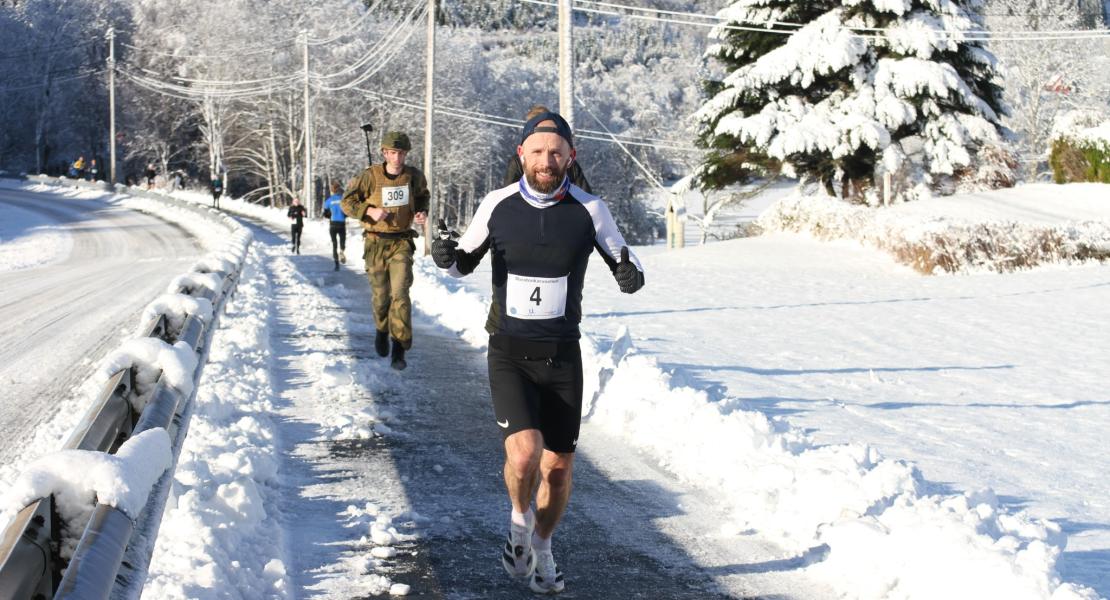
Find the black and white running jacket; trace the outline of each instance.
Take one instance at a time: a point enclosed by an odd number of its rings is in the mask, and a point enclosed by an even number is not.
[[[470,225],[459,241],[455,263],[448,271],[453,277],[462,277],[472,272],[488,251],[491,255],[493,297],[486,328],[491,335],[504,335],[544,342],[572,341],[580,337],[582,289],[590,253],[596,248],[611,270],[616,268],[625,242],[606,204],[599,198],[566,181],[556,193],[546,196],[533,191],[523,180],[490,193],[483,198]],[[630,259],[642,273],[644,268],[630,251]]]

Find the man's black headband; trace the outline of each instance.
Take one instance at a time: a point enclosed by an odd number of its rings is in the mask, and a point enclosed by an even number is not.
[[[565,119],[558,114],[553,112],[544,112],[538,114],[527,121],[523,129],[520,143],[523,144],[525,139],[534,133],[555,133],[564,138],[572,148],[574,146],[572,133],[569,125]],[[539,127],[538,124],[546,121],[550,121],[556,124],[554,127],[548,126]]]

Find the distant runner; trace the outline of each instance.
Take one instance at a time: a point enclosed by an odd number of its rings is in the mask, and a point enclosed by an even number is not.
[[[340,263],[346,263],[345,247],[346,241],[346,217],[341,206],[342,196],[342,189],[338,182],[334,181],[330,184],[331,195],[326,199],[323,206],[323,216],[329,219],[329,236],[331,241],[336,272],[340,269]]]
[[[223,182],[219,176],[213,176],[210,182],[210,189],[213,200],[213,208],[220,209],[219,202],[223,192]]]
[[[518,181],[483,198],[466,233],[455,243],[440,220],[440,238],[432,244],[433,261],[456,278],[472,273],[487,252],[491,255],[493,296],[486,327],[490,335],[488,355],[489,379],[495,420],[503,435],[505,448],[504,480],[511,504],[509,535],[501,553],[501,563],[511,576],[530,579],[531,590],[541,593],[563,592],[564,578],[552,555],[552,537],[570,498],[574,454],[581,420],[583,376],[579,342],[582,292],[588,260],[595,248],[612,271],[622,292],[634,293],[644,285],[644,273],[637,258],[630,253],[605,203],[572,183],[566,174],[575,157],[572,133],[566,121],[557,113],[541,112],[527,121],[517,150],[525,175]]]
[[[287,212],[288,217],[293,221],[291,228],[292,242],[292,246],[291,251],[300,255],[300,246],[303,229],[303,222],[307,214],[305,207],[301,205],[299,199],[294,198]]]

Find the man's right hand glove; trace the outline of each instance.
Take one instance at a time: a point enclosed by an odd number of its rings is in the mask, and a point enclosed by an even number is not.
[[[439,239],[434,240],[431,246],[431,253],[433,260],[438,267],[444,269],[450,268],[455,262],[456,258],[456,249],[459,243],[450,238],[454,232],[448,231],[444,221],[440,219],[438,225],[439,235]]]
[[[621,252],[621,259],[614,271],[614,275],[622,292],[630,294],[639,290],[644,284],[644,277],[642,272],[629,260],[629,251],[627,247],[622,247]]]

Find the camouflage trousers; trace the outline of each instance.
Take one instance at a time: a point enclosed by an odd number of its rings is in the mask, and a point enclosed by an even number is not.
[[[410,349],[412,344],[411,304],[409,290],[413,282],[414,243],[408,239],[383,239],[368,234],[364,243],[364,254],[365,266],[372,291],[372,308],[377,331],[386,331],[406,349]]]

